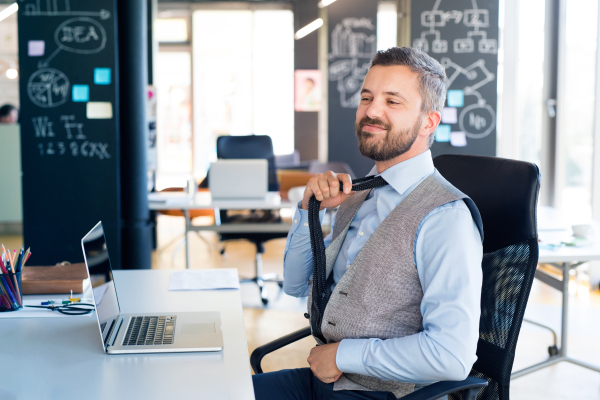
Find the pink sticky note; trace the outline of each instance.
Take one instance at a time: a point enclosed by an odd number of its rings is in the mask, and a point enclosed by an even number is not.
[[[452,146],[457,147],[465,147],[467,144],[466,136],[464,132],[460,131],[456,131],[458,132],[451,132],[450,137],[450,142]]]
[[[45,53],[45,41],[41,40],[31,40],[29,41],[28,42],[28,56],[43,56]]]
[[[454,124],[458,122],[457,117],[457,109],[452,107],[446,107],[442,109],[441,122],[445,124]]]

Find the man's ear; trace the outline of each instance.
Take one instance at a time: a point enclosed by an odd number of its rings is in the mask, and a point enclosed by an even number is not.
[[[441,113],[438,111],[430,111],[425,115],[424,120],[424,124],[419,134],[423,136],[429,137],[437,128],[441,120]]]

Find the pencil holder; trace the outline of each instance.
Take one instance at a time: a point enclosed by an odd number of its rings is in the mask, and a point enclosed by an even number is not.
[[[0,274],[0,312],[16,311],[23,308],[22,291],[22,275],[21,271],[16,273]]]

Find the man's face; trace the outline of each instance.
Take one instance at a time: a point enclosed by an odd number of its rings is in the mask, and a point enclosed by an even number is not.
[[[361,93],[361,98],[356,117],[356,133],[359,140],[359,149],[363,155],[376,161],[388,161],[408,151],[414,143],[423,124],[423,116],[421,110],[422,99],[419,90],[419,84],[418,75],[410,70],[408,66],[383,66],[377,65],[370,69],[364,81]]]

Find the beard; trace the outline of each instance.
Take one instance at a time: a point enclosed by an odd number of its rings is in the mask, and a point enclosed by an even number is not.
[[[367,157],[375,161],[388,161],[405,153],[410,149],[417,138],[424,117],[421,115],[412,128],[401,130],[393,130],[392,126],[378,119],[372,119],[366,116],[355,124],[356,128],[356,133],[359,143],[359,150],[363,156]],[[366,124],[378,126],[386,130],[385,134],[375,134],[368,132],[362,130]],[[383,139],[376,141],[370,139],[375,136],[379,136],[384,135]]]

